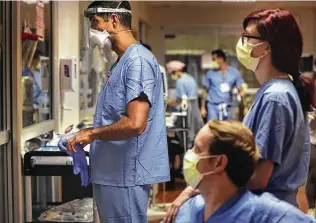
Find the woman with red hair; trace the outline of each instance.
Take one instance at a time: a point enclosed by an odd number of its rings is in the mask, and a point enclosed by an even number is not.
[[[300,75],[299,64],[302,53],[303,43],[301,32],[295,19],[290,12],[282,9],[267,9],[254,12],[247,16],[243,23],[244,31],[236,47],[237,56],[240,62],[248,69],[253,70],[261,86],[256,95],[255,100],[249,112],[243,121],[253,132],[262,157],[249,184],[249,188],[258,193],[269,192],[273,194],[278,198],[297,206],[296,195],[299,187],[306,182],[309,162],[309,140],[307,116],[307,112],[311,107],[311,94],[311,89]]]
[[[261,86],[257,93],[253,104],[244,120],[244,124],[253,131],[256,143],[261,153],[261,158],[257,165],[255,172],[248,184],[250,190],[258,194],[265,192],[270,192],[278,198],[296,206],[297,206],[296,195],[299,187],[306,182],[309,162],[309,137],[307,117],[307,112],[311,107],[314,88],[313,81],[308,81],[300,75],[299,66],[303,45],[302,35],[294,17],[289,11],[281,9],[262,9],[249,14],[243,21],[244,32],[237,44],[236,49],[238,59],[247,69],[252,70]],[[187,187],[173,203],[169,209],[165,218],[166,223],[175,218],[180,206],[188,199],[199,192]],[[217,206],[216,210],[221,206]]]

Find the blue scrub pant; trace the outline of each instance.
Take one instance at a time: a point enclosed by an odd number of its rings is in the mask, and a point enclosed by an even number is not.
[[[219,110],[218,105],[209,103],[207,103],[207,121],[215,120],[219,120]],[[225,120],[232,120],[232,106],[227,106],[227,118],[226,116]]]
[[[147,223],[147,211],[150,188],[150,185],[137,186],[131,187],[118,187],[101,185],[97,184],[93,184],[93,193],[100,219],[100,223]]]

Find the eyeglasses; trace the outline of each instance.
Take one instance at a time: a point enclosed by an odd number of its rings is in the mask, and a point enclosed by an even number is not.
[[[249,35],[245,33],[242,33],[241,36],[242,40],[242,44],[246,43],[246,41],[247,43],[249,39],[250,39],[265,40],[263,38],[259,36],[255,36]]]

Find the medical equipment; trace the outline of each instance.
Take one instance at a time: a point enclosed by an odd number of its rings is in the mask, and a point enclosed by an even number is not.
[[[24,169],[26,197],[25,200],[27,208],[26,211],[26,222],[33,222],[32,207],[32,183],[31,176],[60,176],[73,179],[73,163],[72,158],[66,153],[62,152],[56,147],[48,146],[50,147],[42,147],[36,150],[28,152],[24,155],[24,160],[23,167]],[[92,196],[92,187],[89,186],[88,189],[90,198]],[[86,152],[87,160],[88,165],[89,163],[89,154],[90,153]],[[46,206],[47,202],[47,199],[44,199],[42,206]],[[70,190],[77,190],[78,193],[78,189],[73,188]],[[80,183],[77,184],[80,186]],[[65,183],[63,180],[63,184]]]
[[[163,90],[164,94],[165,108],[167,108],[167,101],[169,96],[168,89],[168,80],[166,72],[166,70],[163,66],[159,65],[160,71],[162,75],[163,81]]]
[[[166,113],[166,124],[168,133],[182,133],[184,144],[184,155],[188,149],[188,140],[187,140],[189,128],[188,123],[188,99],[185,95],[182,98],[181,108],[180,112],[178,112]],[[147,214],[148,220],[158,220],[163,218],[165,214],[167,209],[170,205],[171,204],[166,203],[166,190],[165,183],[163,183],[163,202],[159,204],[156,203],[155,195],[157,194],[158,186],[154,185],[153,186],[151,192],[151,196],[149,202],[149,208]],[[180,126],[175,125],[179,122]],[[180,122],[177,121],[180,119]]]
[[[68,58],[61,58],[60,61],[60,76],[61,88],[62,92],[72,92],[76,91],[77,87],[77,80],[78,82],[77,75],[77,62],[76,57],[72,57]]]
[[[88,223],[93,222],[93,199],[91,198],[86,198],[81,200],[77,199],[59,206],[50,209],[41,214],[39,218],[37,219],[41,222],[67,222]]]

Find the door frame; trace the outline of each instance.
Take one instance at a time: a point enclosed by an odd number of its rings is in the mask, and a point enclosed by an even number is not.
[[[12,97],[11,93],[12,85],[12,40],[12,28],[13,14],[12,12],[13,6],[12,2],[4,1],[0,3],[3,4],[2,10],[0,13],[3,24],[2,36],[3,40],[2,54],[4,58],[2,62],[2,71],[3,77],[0,86],[2,93],[1,95],[2,99],[2,104],[0,108],[2,111],[2,118],[3,124],[0,131],[0,147],[3,159],[1,163],[1,173],[3,177],[4,182],[0,192],[3,194],[4,209],[3,216],[4,222],[18,222],[14,220],[14,200],[13,189],[14,191],[13,176],[14,172],[12,168],[12,151],[11,133],[12,127],[11,112],[12,100],[11,102]]]

